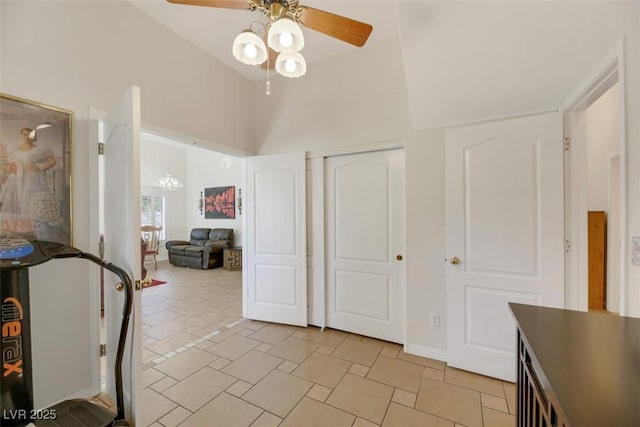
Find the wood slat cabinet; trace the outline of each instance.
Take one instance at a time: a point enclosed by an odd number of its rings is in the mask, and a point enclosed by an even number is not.
[[[242,270],[242,248],[228,248],[223,250],[223,268],[231,271],[238,270]]]

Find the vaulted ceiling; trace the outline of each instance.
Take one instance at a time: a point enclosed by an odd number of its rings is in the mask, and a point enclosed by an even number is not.
[[[266,22],[267,18],[257,11],[226,9],[168,3],[166,0],[128,0],[137,8],[145,14],[164,25],[251,80],[258,80],[266,78],[266,73],[263,69],[242,64],[233,57],[231,48],[235,37],[254,21]],[[365,46],[398,37],[396,13],[396,2],[386,1],[367,1],[301,0],[300,4],[320,9],[373,25],[374,30]],[[352,52],[358,48],[318,32],[302,27],[305,40],[305,47],[302,52],[308,64]]]
[[[351,54],[358,49],[372,49],[381,42],[396,40],[401,48],[414,127],[424,129],[558,109],[574,89],[623,38],[637,40],[640,2],[598,1],[594,2],[566,1],[495,2],[485,1],[456,2],[452,1],[424,1],[308,0],[300,3],[373,24],[374,31],[364,48],[358,48],[308,29],[303,30],[307,42],[303,51],[309,66],[332,57]],[[232,57],[231,46],[234,38],[254,20],[265,19],[257,12],[169,4],[164,0],[128,0],[140,10],[253,81],[267,77],[264,70],[239,63]],[[345,76],[345,78],[366,78],[366,76]]]

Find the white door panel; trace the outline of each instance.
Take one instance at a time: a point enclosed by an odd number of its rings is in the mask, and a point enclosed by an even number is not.
[[[336,312],[358,316],[374,320],[389,321],[390,317],[389,297],[391,281],[389,275],[385,274],[375,274],[344,270],[335,270],[335,306]]]
[[[404,204],[404,150],[390,150],[327,158],[325,163],[327,226],[327,326],[400,343],[404,343],[405,313],[404,306],[405,272],[404,261],[396,259],[397,255],[404,256],[405,247],[404,228],[405,215]]]
[[[446,169],[447,257],[459,257],[459,264],[449,263],[447,271],[447,317],[448,363],[453,366],[512,381],[515,377],[515,324],[508,307],[509,302],[562,307],[564,300],[564,255],[563,146],[562,119],[560,114],[549,114],[450,130],[446,136]]]
[[[117,106],[109,112],[103,121],[105,138],[104,171],[104,203],[103,207],[104,229],[104,255],[105,259],[124,269],[134,281],[141,279],[140,192],[140,92],[138,87],[131,87],[120,100]],[[140,310],[141,292],[134,292],[133,313],[129,325],[126,350],[122,363],[123,377],[125,414],[130,423],[136,423],[136,408],[140,408],[141,339],[141,314]],[[115,400],[113,366],[121,326],[123,305],[123,292],[116,291],[114,277],[109,272],[105,272],[105,324],[107,355],[107,390]]]
[[[466,239],[465,246],[466,271],[471,272],[485,272],[489,274],[532,276],[539,270],[537,252],[537,204],[538,188],[536,180],[536,155],[537,141],[529,140],[518,141],[515,145],[509,138],[498,138],[482,142],[465,150],[464,186],[465,206],[469,207],[465,214]],[[494,162],[493,159],[504,157],[510,161]],[[492,246],[492,251],[486,251],[488,244]],[[502,257],[496,257],[494,253],[499,253]],[[484,203],[489,199],[493,203]]]
[[[307,322],[306,210],[305,165],[304,154],[291,154],[254,157],[247,159],[246,228],[247,285],[244,289],[245,316],[252,319],[306,326]]]

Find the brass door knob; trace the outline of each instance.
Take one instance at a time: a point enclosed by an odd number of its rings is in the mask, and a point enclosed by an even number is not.
[[[399,261],[403,260],[403,256],[402,255],[398,255],[397,254],[396,259]]]
[[[452,264],[456,265],[460,263],[460,262],[459,258],[458,258],[454,256],[454,257],[449,258],[449,262]]]

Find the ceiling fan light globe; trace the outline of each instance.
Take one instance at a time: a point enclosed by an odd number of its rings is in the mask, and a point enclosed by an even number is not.
[[[294,73],[297,67],[297,65],[295,61],[291,59],[289,59],[285,61],[285,70],[290,73]]]
[[[268,41],[269,47],[279,53],[291,51],[299,51],[303,49],[304,45],[304,37],[300,26],[292,20],[288,18],[280,18],[271,25],[268,32]]]
[[[235,58],[242,63],[249,65],[258,65],[263,63],[267,58],[267,49],[263,40],[251,30],[246,30],[238,35],[235,39],[233,44],[232,51]]]
[[[249,44],[249,43],[244,45],[244,52],[243,52],[245,56],[246,57],[250,59],[254,59],[257,57],[258,51],[254,44]]]
[[[295,78],[303,76],[306,72],[306,62],[303,56],[298,52],[283,52],[278,55],[275,66],[277,72],[284,77]]]
[[[279,39],[280,45],[286,48],[290,48],[293,44],[293,35],[290,33],[281,33],[279,37]]]

